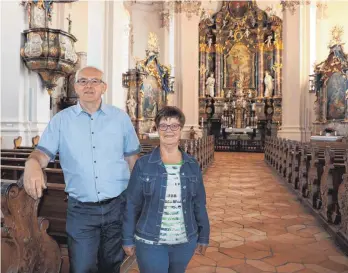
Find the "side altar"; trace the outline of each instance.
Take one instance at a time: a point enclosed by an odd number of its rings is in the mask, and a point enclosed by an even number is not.
[[[218,122],[221,128],[235,128],[240,129],[251,128],[256,129],[260,127],[269,128],[269,133],[272,131],[276,133],[277,128],[281,125],[282,89],[282,20],[274,15],[270,15],[258,8],[255,1],[224,1],[221,10],[213,15],[203,13],[199,27],[199,75],[199,92],[200,120]]]
[[[348,55],[344,53],[343,44],[341,42],[340,37],[335,37],[335,30],[332,31],[333,39],[329,47],[329,55],[324,61],[316,65],[314,70],[314,74],[310,80],[311,92],[315,92],[316,99],[314,107],[315,116],[315,120],[313,123],[312,136],[341,137],[348,138]]]
[[[122,80],[123,82],[123,87],[128,89],[127,99],[126,103],[127,107],[127,111],[136,129],[137,134],[141,139],[148,138],[155,134],[155,124],[154,120],[157,113],[163,106],[167,105],[168,94],[173,92],[173,88],[174,82],[172,77],[170,77],[170,67],[160,64],[158,59],[159,53],[159,47],[157,38],[155,34],[150,32],[148,40],[148,46],[146,50],[146,58],[136,62],[136,67],[123,74]]]

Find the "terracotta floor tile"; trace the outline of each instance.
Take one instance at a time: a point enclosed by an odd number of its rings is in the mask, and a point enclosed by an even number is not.
[[[290,263],[280,266],[277,267],[277,272],[296,272],[305,268],[302,264],[298,263]]]
[[[221,260],[230,258],[229,256],[220,252],[208,252],[204,255],[207,257],[215,261],[219,261]]]
[[[215,273],[216,267],[208,266],[198,266],[200,267],[196,267],[191,269],[186,270],[186,273]]]
[[[243,264],[245,263],[245,260],[243,259],[227,258],[228,259],[224,259],[217,262],[217,266],[220,267],[232,267],[236,265]]]
[[[196,254],[193,258],[193,260],[197,262],[201,265],[214,266],[216,265],[216,261],[212,259],[207,256],[197,255]]]
[[[257,260],[262,259],[269,257],[273,256],[272,255],[272,253],[267,251],[255,251],[257,252],[246,253],[245,255],[247,259],[253,259]]]
[[[327,260],[319,264],[321,266],[325,268],[327,268],[337,272],[342,272],[346,270],[348,270],[348,267],[345,265],[338,263],[335,262],[330,260]]]
[[[194,259],[190,259],[192,260],[190,261],[187,268],[190,268],[188,269],[193,268],[200,266],[201,266],[201,264],[195,260]]]
[[[251,265],[247,264],[241,264],[239,265],[233,266],[233,269],[239,273],[259,273],[263,271]]]
[[[342,256],[328,256],[329,260],[333,261],[340,264],[348,266],[348,257]]]
[[[337,272],[330,269],[328,269],[319,265],[315,264],[304,264],[306,268],[310,269],[318,273],[337,273]]]
[[[215,272],[218,273],[238,273],[232,269],[229,268],[217,267]]]
[[[248,264],[260,270],[270,272],[276,272],[276,271],[275,267],[265,262],[257,260],[253,260],[247,259],[246,262],[246,264]]]
[[[224,248],[220,248],[219,251],[224,254],[228,255],[230,257],[238,259],[243,259],[245,256],[245,254],[235,250],[236,249]]]

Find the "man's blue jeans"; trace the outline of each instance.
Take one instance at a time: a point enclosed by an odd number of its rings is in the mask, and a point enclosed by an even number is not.
[[[141,273],[184,273],[188,264],[192,257],[194,253],[195,249],[197,245],[197,237],[194,237],[191,241],[186,243],[174,245],[153,245],[144,243],[136,240],[136,255],[139,268]]]
[[[119,273],[121,264],[124,258],[124,252],[122,248],[122,228],[123,214],[125,203],[125,192],[108,203],[104,204],[83,203],[69,196],[68,202],[67,219],[66,229],[68,237],[68,245],[70,265],[70,273]]]

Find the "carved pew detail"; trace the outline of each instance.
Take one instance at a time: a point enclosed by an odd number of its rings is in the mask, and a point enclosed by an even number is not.
[[[22,138],[23,137],[19,136],[18,137],[14,139],[14,149],[16,149],[20,147],[22,142]]]
[[[311,150],[311,158],[308,173],[308,183],[307,187],[308,191],[308,200],[311,205],[315,208],[319,209],[321,204],[320,203],[319,199],[317,199],[319,194],[319,190],[318,185],[319,181],[318,180],[318,172],[317,168],[319,161],[318,157],[319,155],[319,151],[317,147],[312,147]]]
[[[331,170],[334,169],[334,159],[335,155],[333,151],[330,150],[330,147],[326,147],[325,152],[325,164],[322,176],[321,175],[320,188],[320,195],[321,205],[320,212],[326,221],[329,221],[329,215],[328,217],[329,209],[329,205],[332,204],[332,199],[328,192],[330,187],[331,189],[333,186],[332,176],[330,174]]]
[[[303,145],[300,150],[300,157],[299,176],[299,190],[301,195],[307,198],[308,198],[309,194],[308,181],[308,174],[310,162],[309,160],[308,153],[309,148],[307,145]]]
[[[291,183],[295,189],[299,189],[299,175],[300,159],[300,154],[299,143],[298,145],[297,143],[293,145],[292,159],[291,168],[291,177],[289,178],[291,181]],[[302,190],[301,192],[302,195]],[[303,189],[300,189],[301,190]]]
[[[343,180],[338,190],[338,200],[339,210],[341,218],[341,222],[339,228],[339,233],[345,237],[346,238],[348,238],[348,149],[347,149],[344,157],[345,163],[345,173],[342,178]]]
[[[1,206],[2,212],[4,216],[4,227],[2,227],[2,234],[3,238],[1,242],[2,252],[1,266],[2,272],[11,273],[19,272],[34,273],[59,273],[61,264],[61,254],[58,244],[48,235],[46,231],[48,227],[48,221],[42,218],[37,216],[38,207],[40,200],[35,200],[28,196],[23,188],[21,178],[17,183],[1,182],[1,193],[2,197]]]

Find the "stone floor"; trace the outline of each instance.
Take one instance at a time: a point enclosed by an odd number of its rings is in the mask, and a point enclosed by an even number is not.
[[[278,182],[277,178],[263,160],[263,154],[229,153],[216,153],[213,165],[209,168],[204,176],[204,181],[207,194],[208,212],[211,225],[211,236],[210,245],[205,256],[194,256],[189,265],[186,273],[230,273],[237,272],[242,273],[273,272],[324,273],[343,272],[348,273],[348,259],[335,245],[331,240],[329,235],[318,223],[315,218],[305,211],[303,207],[282,183]],[[135,273],[139,272],[135,264],[128,273]]]

